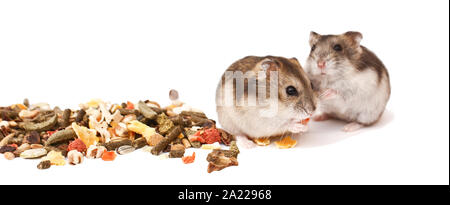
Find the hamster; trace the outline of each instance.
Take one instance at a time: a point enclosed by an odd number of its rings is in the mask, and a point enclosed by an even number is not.
[[[373,52],[360,44],[362,37],[362,33],[350,31],[340,35],[321,35],[314,32],[310,33],[309,43],[311,47],[310,53],[305,66],[305,70],[313,85],[314,91],[319,93],[318,107],[313,116],[313,120],[318,121],[326,120],[331,117],[343,120],[349,122],[342,130],[348,132],[357,130],[364,126],[371,125],[378,121],[384,111],[391,92],[389,75],[387,70],[384,65]]]
[[[216,109],[218,116],[218,120],[222,127],[233,135],[254,139],[268,137],[282,136],[293,133],[296,134],[306,131],[306,126],[300,122],[305,119],[310,117],[316,108],[317,100],[312,89],[311,84],[300,64],[297,59],[272,56],[259,57],[255,56],[248,56],[233,63],[222,76],[216,91]],[[241,82],[239,76],[245,76]]]

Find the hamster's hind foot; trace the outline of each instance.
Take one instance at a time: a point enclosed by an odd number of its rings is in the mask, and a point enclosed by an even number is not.
[[[347,132],[353,132],[358,130],[363,127],[363,125],[356,122],[352,122],[347,124],[343,127],[342,131]]]
[[[315,121],[325,121],[329,119],[329,116],[327,114],[323,113],[315,115],[311,118]]]

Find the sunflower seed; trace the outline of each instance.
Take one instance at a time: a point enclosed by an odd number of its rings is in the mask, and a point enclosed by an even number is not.
[[[133,146],[127,145],[123,145],[125,146],[122,146],[116,149],[116,152],[121,155],[127,154],[132,152],[136,150],[135,149]]]

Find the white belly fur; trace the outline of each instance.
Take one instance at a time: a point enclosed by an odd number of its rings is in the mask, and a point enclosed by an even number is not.
[[[377,121],[383,112],[390,95],[390,89],[388,80],[386,75],[384,74],[379,84],[377,74],[371,69],[367,69],[363,71],[355,71],[338,80],[331,81],[327,79],[318,79],[320,83],[320,90],[329,89],[333,89],[337,91],[337,95],[333,98],[319,101],[318,112],[325,113],[343,120],[353,122],[355,121],[362,124],[371,124]]]

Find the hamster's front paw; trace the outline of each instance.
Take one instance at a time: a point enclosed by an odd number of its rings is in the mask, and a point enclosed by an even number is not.
[[[358,130],[362,127],[364,126],[356,122],[351,122],[344,126],[342,130],[345,132],[352,132]]]
[[[332,89],[325,89],[324,91],[319,94],[319,99],[322,100],[328,100],[333,99],[337,97],[338,93],[336,90]]]
[[[293,133],[297,133],[306,132],[308,131],[308,126],[301,123],[294,123],[290,126],[289,126],[288,130]]]

